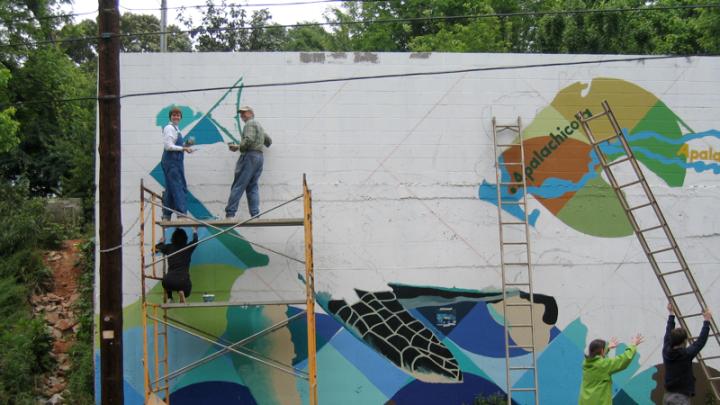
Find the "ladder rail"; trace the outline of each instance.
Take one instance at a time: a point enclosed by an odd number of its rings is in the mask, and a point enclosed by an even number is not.
[[[707,309],[707,304],[695,279],[661,209],[623,132],[614,114],[607,101],[602,101],[603,112],[589,117],[584,117],[581,111],[576,116],[590,142],[611,187],[615,193],[654,272],[666,297],[672,306],[677,320],[681,327],[691,334],[690,341],[695,341],[686,319],[690,317],[696,317],[701,314],[683,315],[681,308],[676,299],[676,297],[693,295],[700,310]],[[628,202],[623,188],[618,182],[615,175],[609,167],[613,166],[608,161],[600,146],[604,142],[608,142],[615,139],[619,141],[634,172],[649,204],[658,220],[659,224],[645,229],[641,228],[635,216],[634,209]],[[590,120],[606,115],[615,134],[600,141],[596,139],[589,125]],[[668,243],[667,247],[653,250],[644,234],[645,231],[662,228]],[[680,269],[664,272],[655,255],[659,253],[672,251]],[[720,381],[713,377],[707,364],[701,355],[697,359],[716,398],[720,400]],[[689,287],[681,293],[673,293],[666,275],[682,273]],[[715,321],[712,317],[710,321],[711,335],[715,340],[715,344],[720,348],[720,339]],[[643,205],[634,207],[639,208]]]
[[[498,227],[503,304],[507,398],[508,404],[512,404],[513,393],[533,392],[535,405],[539,404],[537,363],[535,347],[534,318],[534,294],[532,286],[532,280],[527,203],[527,181],[525,173],[525,158],[521,120],[519,116],[516,124],[508,125],[498,125],[495,116],[492,120],[492,129],[494,148],[498,218]],[[503,207],[502,186],[516,186],[522,194],[521,200],[507,203],[506,205],[523,206],[523,221],[503,221]],[[508,287],[524,286],[528,288],[529,304],[508,304]],[[531,365],[519,367],[511,365],[510,350],[514,348],[523,348],[531,353]],[[533,376],[533,387],[513,387],[512,380],[512,372],[522,370],[527,371],[532,370]],[[505,242],[505,236],[504,225],[523,225],[524,241]],[[527,282],[508,282],[506,266],[525,266],[527,275]],[[500,162],[500,148],[518,146],[520,151],[520,162]],[[512,344],[510,339],[511,328],[529,328],[529,344]],[[505,257],[505,246],[524,246],[525,263],[516,258],[508,262]],[[528,323],[511,323],[509,310],[511,307],[527,309]],[[519,166],[521,174],[521,181],[511,175],[509,181],[503,181],[502,167]],[[514,132],[518,142],[509,144],[499,142],[498,130],[509,130]]]

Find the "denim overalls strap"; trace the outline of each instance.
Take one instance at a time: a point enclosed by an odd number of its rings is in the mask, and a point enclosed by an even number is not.
[[[163,154],[162,159],[166,161],[172,160],[183,161],[184,159],[184,151],[170,151],[164,150]],[[177,138],[175,144],[177,146],[184,146],[184,140],[182,135],[178,127],[171,123],[171,124],[175,130],[177,134]]]

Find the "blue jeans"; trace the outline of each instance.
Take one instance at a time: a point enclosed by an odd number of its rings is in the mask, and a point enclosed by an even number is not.
[[[663,398],[663,405],[691,405],[691,398],[683,394],[677,393],[672,393],[665,391]]]
[[[225,207],[226,216],[231,217],[235,216],[241,198],[243,193],[247,193],[247,199],[251,218],[259,214],[259,192],[258,181],[262,172],[264,159],[262,152],[256,151],[250,151],[242,154],[238,160],[235,167],[234,178],[226,208]]]
[[[162,214],[163,218],[169,219],[173,212],[171,209],[184,214],[187,213],[187,186],[184,171],[184,164],[182,152],[169,152],[165,151],[161,163],[166,185],[166,189],[163,193],[163,206]]]

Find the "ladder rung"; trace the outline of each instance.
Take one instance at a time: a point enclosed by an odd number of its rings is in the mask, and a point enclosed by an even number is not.
[[[525,225],[525,222],[517,221],[508,221],[504,222],[500,222],[501,225]]]
[[[524,183],[522,182],[500,182],[500,185],[524,185]]]
[[[653,205],[654,203],[654,201],[652,201],[638,206],[637,206],[629,208],[628,211],[632,211],[638,209]]]
[[[504,285],[509,286],[528,286],[531,284],[527,283],[507,283]]]
[[[498,164],[508,166],[520,166],[524,164],[521,162],[503,162]]]
[[[495,128],[498,129],[509,129],[514,130],[517,132],[519,132],[519,126],[517,125],[495,125]]]
[[[512,348],[516,348],[529,349],[529,351],[533,351],[534,349],[534,347],[533,346],[523,345],[509,345],[508,347]]]
[[[609,163],[604,167],[610,167],[614,165],[622,163],[630,160],[629,156],[625,158],[619,159]],[[640,182],[639,180],[638,182]]]
[[[511,370],[526,370],[535,369],[535,367],[529,366],[512,366],[508,368]]]
[[[676,270],[663,273],[658,274],[663,277],[682,272],[685,272],[685,269],[679,269],[681,270]]]
[[[536,388],[511,388],[510,391],[530,392],[534,392],[537,391]]]
[[[143,277],[156,280],[162,280],[162,277],[153,276],[149,275],[146,275]]]
[[[688,295],[695,294],[695,290],[691,291],[675,294],[669,295],[669,297],[673,297],[671,298],[682,296]]]
[[[510,327],[520,327],[520,328],[524,327],[528,328],[532,328],[534,326],[531,324],[508,324],[505,326]]]
[[[507,245],[527,245],[527,242],[501,242],[502,244]]]
[[[500,205],[523,205],[526,203],[523,201],[512,201],[506,202],[500,201]]]
[[[713,381],[720,380],[720,377],[709,377],[708,380]]]
[[[520,146],[520,144],[496,144],[497,147],[505,147]]]
[[[602,111],[604,112],[594,114],[589,117],[585,118],[582,118],[583,123],[584,122],[588,122],[601,117],[608,114],[608,112],[606,111]]]
[[[618,186],[619,190],[620,189],[642,183],[642,180],[637,180],[635,181],[621,185]]]
[[[525,262],[505,262],[504,265],[529,265],[529,263]]]
[[[506,306],[511,307],[516,307],[525,306],[527,307],[532,306],[532,303],[526,302],[528,303],[509,303],[505,304]]]
[[[704,314],[702,313],[693,313],[695,314],[685,315],[678,316],[678,318],[684,319],[689,318],[701,316]]]
[[[672,246],[670,247],[654,251],[648,252],[653,255],[656,254],[676,249],[676,246]]]
[[[658,229],[664,228],[665,224],[660,224],[662,225],[659,225],[648,228],[643,229],[638,231],[638,232],[642,233],[652,231]]]

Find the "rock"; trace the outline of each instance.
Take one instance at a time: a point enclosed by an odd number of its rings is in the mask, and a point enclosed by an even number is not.
[[[54,325],[60,321],[60,317],[58,313],[54,312],[46,312],[45,314],[45,318],[47,322]]]
[[[58,393],[56,393],[45,403],[48,405],[54,405],[63,404],[64,402],[64,400],[62,396]]]
[[[56,251],[52,251],[47,253],[47,261],[56,261],[62,259],[63,256],[62,253]]]
[[[53,344],[53,352],[57,353],[58,354],[63,353],[67,353],[72,345],[72,343],[70,342],[60,340],[56,340]]]
[[[77,324],[77,321],[72,320],[68,319],[60,319],[55,325],[55,327],[63,332],[64,332],[70,329],[76,324]]]
[[[63,336],[63,335],[62,331],[56,328],[53,328],[51,333],[54,339],[58,340],[62,338]]]

